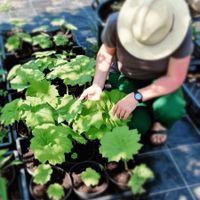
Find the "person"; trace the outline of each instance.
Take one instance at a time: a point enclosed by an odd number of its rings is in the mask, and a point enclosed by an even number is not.
[[[186,77],[190,61],[192,49],[192,35],[191,20],[188,7],[185,0],[126,0],[119,12],[110,15],[101,36],[102,44],[97,54],[96,70],[92,85],[81,93],[80,99],[99,100],[107,78],[107,75],[112,88],[116,88],[128,94],[116,104],[113,110],[113,114],[122,119],[126,119],[130,116],[132,116],[129,124],[130,128],[136,128],[142,133],[151,132],[150,137],[150,141],[154,144],[161,144],[165,142],[167,138],[167,130],[186,113],[185,107],[186,105],[181,87]]]

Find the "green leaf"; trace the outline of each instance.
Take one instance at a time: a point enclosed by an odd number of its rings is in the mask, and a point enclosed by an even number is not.
[[[133,193],[133,194],[138,195],[136,194],[141,194],[145,192],[145,189],[143,187],[144,184],[149,180],[154,178],[154,175],[150,168],[149,168],[144,164],[140,164],[140,165],[135,167],[134,169],[131,177],[128,184],[130,185],[128,186],[130,186]]]
[[[7,189],[7,183],[6,179],[0,176],[0,199],[4,200],[8,200]]]
[[[22,103],[22,100],[20,99],[15,99],[15,100],[11,102],[6,104],[1,111],[1,114],[0,119],[1,123],[5,125],[5,126],[13,124],[15,121],[19,121],[21,117],[22,113],[22,109],[21,111],[20,107]]]
[[[68,130],[67,128],[62,126],[51,125],[47,124],[49,125],[45,125],[38,127],[37,127],[33,130],[33,134],[35,137],[31,140],[31,144],[30,146],[34,153],[36,159],[37,159],[42,163],[48,162],[53,165],[63,163],[65,160],[65,153],[69,153],[71,151],[72,147],[72,143],[68,136],[71,132],[71,130],[68,126]]]
[[[65,95],[65,96],[59,99],[59,103],[57,107],[56,108],[58,115],[58,123],[60,123],[66,120],[67,122],[71,123],[77,115],[79,113],[80,113],[82,106],[81,107],[81,102],[80,100],[76,100],[70,95]]]
[[[112,110],[115,105],[116,100],[117,98],[121,98],[126,95],[125,94],[116,90],[115,90],[111,92],[103,92],[101,99],[98,101],[92,101],[88,100],[82,103],[82,107],[81,112],[78,113],[72,125],[74,130],[78,132],[80,134],[84,132],[88,138],[92,140],[99,139],[103,136],[105,132],[111,130],[115,127],[119,126],[123,126],[127,124],[128,120],[122,120],[112,114]],[[114,97],[117,96],[119,97]]]
[[[38,166],[34,173],[34,179],[33,181],[37,184],[45,184],[50,180],[51,176],[51,175],[53,171],[50,165],[46,164],[42,164]]]
[[[10,80],[14,78],[15,76],[16,78],[16,74],[18,69],[19,68],[23,65],[19,64],[14,66],[13,66],[9,72],[7,76],[7,79]]]
[[[56,26],[61,26],[65,24],[66,23],[65,19],[61,18],[57,18],[51,21],[51,25]]]
[[[65,23],[65,27],[70,30],[77,30],[77,27],[74,25],[70,23]]]
[[[89,167],[87,168],[86,169],[86,170],[81,173],[81,178],[84,183],[87,187],[95,186],[99,184],[100,178],[100,174],[93,169]]]
[[[32,82],[29,88],[27,89],[26,94],[27,96],[38,97],[42,99],[43,101],[49,103],[54,109],[57,106],[58,102],[58,97],[57,99],[58,94],[58,90],[57,92],[56,86],[52,85],[46,80],[41,80],[43,81],[32,81]]]
[[[17,32],[16,35],[23,41],[30,43],[32,43],[32,39],[30,34],[23,32]]]
[[[11,36],[7,39],[5,46],[6,48],[9,52],[15,51],[21,48],[21,42],[19,37],[15,35]]]
[[[53,55],[57,52],[55,51],[39,51],[37,52],[36,52],[32,55],[35,55],[36,58],[40,58],[45,57],[52,55]]]
[[[74,152],[74,153],[71,154],[71,158],[73,159],[77,159],[78,158],[78,154]]]
[[[66,85],[72,85],[70,86],[79,85],[83,85],[88,82],[91,82],[92,78],[94,74],[95,66],[95,60],[86,56],[82,55],[78,56],[70,62],[66,63],[65,65],[59,66],[53,70],[53,71],[48,74],[47,79],[53,80],[51,79],[59,78],[63,80]]]
[[[58,200],[62,199],[63,196],[64,198],[64,194],[65,195],[63,186],[62,186],[57,183],[53,183],[55,184],[51,184],[48,188],[47,193],[50,198],[54,200]]]
[[[62,34],[58,34],[53,37],[53,41],[55,42],[56,46],[64,46],[68,44],[69,42],[69,41],[66,35]]]
[[[100,142],[101,144],[99,150],[103,157],[105,157],[110,161],[115,161],[117,162],[121,160],[126,161],[133,159],[133,156],[136,155],[143,145],[139,143],[139,141],[141,136],[140,135],[137,131],[136,129],[132,130],[128,130],[130,129],[126,126],[124,126],[122,127],[118,127],[114,128],[112,132],[107,132],[102,138]]]
[[[39,45],[42,49],[46,49],[52,47],[53,45],[53,41],[52,43],[51,39],[49,35],[44,33],[42,33],[38,35],[33,37],[32,39],[33,41],[33,46]]]
[[[17,69],[16,70],[16,76],[11,79],[13,80],[10,80],[11,86],[13,89],[17,89],[19,91],[29,87],[31,85],[29,84],[35,81],[35,80],[39,81],[44,80],[44,75],[40,70],[36,69],[26,68],[22,66]]]
[[[41,124],[46,123],[55,123],[54,118],[54,112],[52,108],[47,104],[43,104],[45,103],[34,106],[31,106],[25,110],[22,116],[22,117],[26,122],[27,126],[33,128]]]

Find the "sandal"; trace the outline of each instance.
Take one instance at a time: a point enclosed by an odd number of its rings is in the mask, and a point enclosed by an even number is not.
[[[165,143],[167,139],[167,130],[159,130],[157,131],[153,130],[151,131],[150,140],[153,145],[161,145]],[[158,138],[160,136],[159,140],[157,137],[156,141],[155,142],[155,138],[153,138],[157,136]]]

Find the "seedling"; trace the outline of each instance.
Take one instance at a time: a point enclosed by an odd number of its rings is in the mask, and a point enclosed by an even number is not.
[[[33,38],[33,46],[34,46],[38,45],[40,48],[45,49],[49,48],[53,46],[53,42],[52,42],[50,37],[49,35],[45,33],[42,33],[38,35],[33,37],[32,40]]]
[[[87,187],[91,187],[95,186],[99,184],[100,178],[101,177],[100,174],[93,169],[89,167],[87,168],[86,169],[86,170],[81,173],[81,178],[84,183]]]
[[[145,192],[144,185],[147,181],[152,179],[154,178],[154,174],[150,168],[149,168],[144,164],[140,164],[140,165],[135,167],[132,172],[132,175],[130,179],[128,185],[129,183],[129,187],[130,186],[133,193],[133,194],[138,195],[139,195]]]

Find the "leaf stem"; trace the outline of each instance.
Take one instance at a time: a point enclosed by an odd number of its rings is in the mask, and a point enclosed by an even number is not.
[[[67,85],[66,87],[66,93],[68,96],[69,93],[69,89]]]
[[[124,166],[126,171],[129,171],[127,162],[128,161],[124,160]]]

